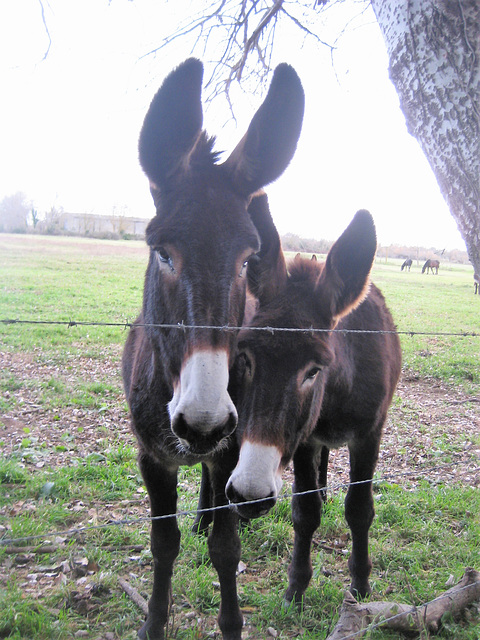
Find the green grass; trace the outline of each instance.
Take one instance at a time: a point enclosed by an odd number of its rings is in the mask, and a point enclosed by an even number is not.
[[[462,384],[468,388],[470,383],[480,384],[480,370],[477,365],[480,348],[480,317],[478,300],[473,294],[473,270],[463,265],[441,265],[438,276],[422,274],[420,268],[414,266],[409,274],[400,271],[400,261],[386,264],[382,261],[375,263],[372,278],[382,291],[392,312],[398,330],[402,332],[441,334],[447,333],[460,334],[476,333],[478,337],[463,337],[439,335],[401,335],[404,367],[424,377],[438,378],[456,384]]]
[[[134,320],[140,308],[143,288],[143,277],[148,253],[143,242],[103,241],[57,237],[11,236],[0,234],[0,318],[5,319],[45,320],[64,321],[121,323]],[[24,326],[20,332],[17,325],[2,326],[3,340],[13,348],[31,350],[41,343],[44,354],[55,353],[58,357],[80,351],[92,357],[98,357],[99,351],[109,353],[109,348],[123,340],[125,330],[115,327],[77,327],[41,325]]]
[[[20,434],[12,447],[8,430],[0,438],[0,537],[17,538],[39,535],[47,537],[24,542],[31,547],[45,543],[57,545],[50,553],[9,553],[0,545],[0,638],[51,640],[72,638],[79,632],[95,640],[107,637],[133,639],[144,617],[117,584],[117,576],[124,576],[148,599],[152,577],[149,543],[148,504],[136,460],[136,448],[116,423],[127,414],[118,370],[125,329],[116,327],[1,324],[0,352],[35,364],[26,376],[19,367],[0,370],[0,427],[7,427],[12,416],[21,417],[38,408],[55,440],[50,443],[41,429],[16,426]],[[140,307],[147,254],[142,244],[49,237],[0,235],[0,319],[120,322],[134,319]],[[435,479],[434,484],[427,475],[415,490],[382,481],[375,487],[376,518],[371,530],[372,582],[374,597],[421,605],[444,591],[451,576],[456,583],[468,565],[479,568],[480,502],[478,489]],[[245,571],[238,576],[239,595],[246,621],[245,638],[266,638],[268,626],[276,629],[279,638],[324,639],[333,628],[348,580],[347,562],[350,544],[343,512],[343,491],[331,492],[312,550],[314,575],[301,610],[281,608],[293,538],[289,500],[281,500],[269,516],[254,521],[241,533]],[[400,331],[439,333],[480,332],[479,300],[472,293],[472,270],[463,266],[441,264],[439,276],[421,275],[417,266],[408,274],[400,272],[400,261],[376,262],[372,277],[384,293]],[[171,621],[171,637],[186,640],[214,637],[219,600],[218,580],[209,560],[206,539],[190,534],[193,516],[181,516],[182,548],[173,577],[174,608]],[[405,375],[440,381],[477,396],[480,391],[478,360],[480,337],[401,335]],[[417,407],[406,399],[395,398],[392,409],[401,430],[402,421],[410,426],[398,446],[406,457],[423,436],[424,426]],[[478,640],[480,633],[479,611],[472,607],[458,620],[447,618],[437,637],[445,639]],[[452,433],[436,432],[424,446],[431,459],[453,464],[466,444]],[[195,509],[199,468],[179,471],[179,509]],[[73,419],[77,414],[97,425],[90,442],[83,437],[85,428]],[[404,637],[384,630],[370,633],[372,639]],[[63,464],[52,464],[52,455],[62,456]]]

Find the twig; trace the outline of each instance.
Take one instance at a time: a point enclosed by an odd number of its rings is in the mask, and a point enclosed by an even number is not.
[[[45,14],[44,6],[42,0],[39,0],[41,11],[42,20],[44,27],[48,40],[48,45],[46,50],[42,59],[43,62],[48,56],[52,43],[51,37],[46,19]]]
[[[30,546],[8,546],[4,548],[5,553],[10,554],[28,553],[41,554],[54,553],[64,547],[58,544],[56,545]],[[104,551],[134,551],[139,552],[144,549],[144,545],[125,545],[121,546],[110,545],[104,546],[100,548]]]
[[[140,595],[136,589],[132,586],[123,578],[119,577],[118,582],[124,591],[129,597],[142,611],[146,615],[148,615],[148,604],[146,600]]]
[[[43,546],[8,546],[4,548],[5,552],[8,554],[31,553],[42,554],[53,553],[57,551],[60,547],[59,545],[45,545]]]

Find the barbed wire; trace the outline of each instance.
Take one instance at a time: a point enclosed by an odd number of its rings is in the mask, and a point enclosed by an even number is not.
[[[181,517],[194,517],[199,514],[208,513],[231,508],[233,504],[227,504],[199,509],[183,509],[173,513],[155,516],[148,515],[131,518],[124,518],[100,524],[80,527],[74,527],[64,530],[53,531],[46,533],[13,538],[0,538],[0,547],[41,539],[46,539],[85,533],[117,526],[131,526],[137,524]],[[381,477],[352,482],[333,484],[300,492],[285,492],[278,496],[277,503],[297,497],[324,492],[331,493],[343,489],[348,489],[353,486],[367,484],[377,485],[399,477],[406,477],[407,473],[395,472]],[[267,498],[258,499],[235,503],[235,506],[244,506],[266,502]],[[452,463],[437,465],[428,469],[430,473],[451,467]],[[408,476],[412,476],[412,470],[408,470]],[[472,471],[480,471],[480,466]]]
[[[63,320],[34,320],[12,319],[0,319],[0,324],[9,325],[49,325],[66,326],[70,328],[78,326],[93,326],[116,327],[124,329],[147,327],[163,329],[173,329],[185,331],[190,330],[200,330],[236,332],[242,330],[266,332],[271,334],[280,333],[329,333],[352,334],[391,334],[413,336],[451,337],[476,338],[480,337],[480,332],[472,331],[457,331],[453,332],[433,331],[401,330],[346,329],[342,328],[336,328],[332,329],[311,327],[305,328],[274,327],[270,326],[261,327],[249,326],[215,325],[188,325],[182,322],[178,323],[138,323],[129,321],[117,322]]]

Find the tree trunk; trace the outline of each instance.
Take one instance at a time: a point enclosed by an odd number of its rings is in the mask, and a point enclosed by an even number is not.
[[[386,44],[390,63],[390,77],[396,89],[409,131],[418,141],[435,175],[440,188],[465,242],[470,260],[476,273],[480,273],[480,36],[480,0],[372,0],[372,5]]]

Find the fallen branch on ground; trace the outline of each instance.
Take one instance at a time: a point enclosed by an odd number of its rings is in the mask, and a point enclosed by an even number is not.
[[[142,610],[145,615],[148,615],[148,604],[146,600],[139,594],[137,590],[124,579],[119,576],[118,582],[122,588],[125,592],[136,605]]]
[[[64,548],[64,546],[59,544],[54,545],[32,546],[7,546],[2,549],[8,554],[20,554],[24,553],[45,554],[54,553],[60,549]],[[118,546],[114,545],[101,546],[102,551],[131,551],[138,552],[143,551],[144,547],[143,545],[122,545]]]
[[[60,545],[54,545],[32,546],[8,546],[3,548],[4,552],[8,554],[23,554],[28,553],[45,554],[54,553],[60,549]]]
[[[327,640],[342,640],[353,635],[359,638],[364,635],[364,631],[371,625],[391,628],[404,633],[420,633],[426,629],[433,633],[438,632],[442,616],[448,612],[455,616],[465,609],[468,605],[480,599],[480,573],[471,568],[467,568],[460,582],[456,585],[427,604],[418,607],[390,602],[376,602],[360,603],[355,600],[350,592],[346,592],[344,600],[341,608],[339,621]]]

